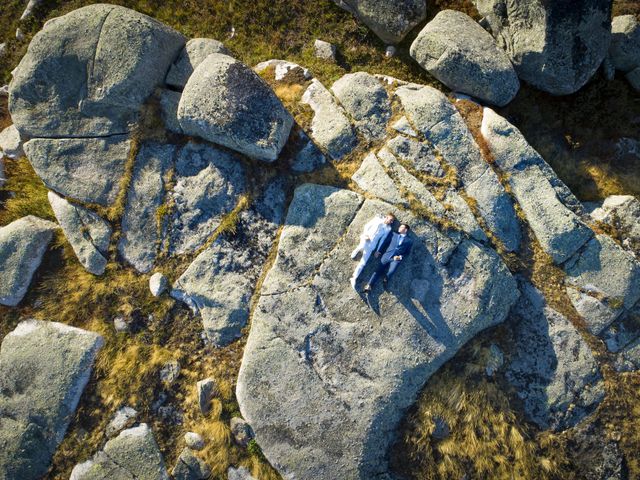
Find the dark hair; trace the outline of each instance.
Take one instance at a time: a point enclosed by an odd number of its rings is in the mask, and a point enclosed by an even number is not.
[[[408,232],[409,230],[410,232],[411,228],[407,223],[401,223],[400,226],[403,226],[403,224],[406,228]]]

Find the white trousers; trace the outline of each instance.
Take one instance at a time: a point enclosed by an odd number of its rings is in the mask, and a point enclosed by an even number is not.
[[[356,281],[364,269],[369,259],[374,251],[373,241],[361,238],[360,242],[354,251],[356,253],[362,250],[362,256],[354,271],[352,278]]]

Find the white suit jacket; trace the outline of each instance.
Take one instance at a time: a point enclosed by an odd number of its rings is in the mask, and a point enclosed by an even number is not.
[[[366,241],[364,247],[365,252],[369,253],[373,252],[386,237],[392,228],[391,225],[384,224],[384,217],[380,216],[376,216],[365,224],[361,238],[364,241],[366,236],[372,240]]]

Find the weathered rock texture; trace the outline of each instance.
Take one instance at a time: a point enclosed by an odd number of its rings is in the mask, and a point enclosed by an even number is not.
[[[459,180],[467,195],[474,199],[479,213],[489,229],[503,244],[507,251],[517,251],[521,241],[521,232],[512,201],[494,172],[484,159],[472,135],[459,112],[443,93],[431,87],[426,86],[406,85],[397,89],[396,94],[400,99],[407,116],[418,130],[440,153],[445,161],[456,169]]]
[[[513,328],[514,343],[509,347],[512,352],[506,375],[524,404],[525,411],[530,419],[543,429],[563,430],[572,427],[595,409],[605,396],[604,385],[601,373],[590,349],[570,321],[547,305],[542,294],[531,285],[525,282],[520,282],[522,294],[514,310],[516,318]]]
[[[346,287],[353,266],[348,257],[366,221],[377,212],[394,210],[390,204],[364,199],[352,192],[319,185],[303,185],[296,190],[279,243],[277,258],[264,283],[245,351],[236,392],[244,418],[250,423],[266,456],[285,478],[373,478],[387,471],[385,454],[403,411],[411,404],[430,375],[474,334],[503,320],[518,295],[515,281],[494,252],[466,239],[456,244],[427,222],[396,211],[398,217],[413,224],[414,249],[390,285],[388,294],[378,285],[366,301]]]
[[[302,103],[308,104],[314,111],[314,116],[312,120],[310,135],[320,147],[324,149],[333,160],[340,160],[357,146],[357,139],[347,115],[343,108],[337,103],[331,94],[318,80],[314,79],[305,92],[302,98]]]
[[[20,134],[15,125],[11,125],[0,132],[0,157],[3,156],[13,159],[21,157],[24,153],[22,146],[22,142]]]
[[[609,48],[609,59],[615,69],[626,73],[630,72],[640,66],[640,23],[634,15],[621,15],[613,18],[611,27],[612,33],[611,44]]]
[[[78,137],[99,136],[128,133],[137,119],[139,108],[157,85],[162,83],[169,67],[184,45],[184,37],[157,21],[135,11],[114,5],[96,4],[75,10],[64,16],[50,20],[31,42],[27,52],[15,71],[10,85],[9,106],[13,120],[20,133],[32,137]]]
[[[56,139],[36,138],[25,143],[24,149],[35,171],[49,188],[67,197],[84,202],[110,206],[115,201],[120,189],[120,183],[131,146],[127,136],[116,135],[103,138],[76,138]]]
[[[520,79],[540,89],[556,95],[566,95],[575,92],[589,80],[601,64],[608,51],[611,34],[611,2],[607,0],[588,0],[547,2],[543,0],[475,0],[478,11],[484,18],[498,45],[505,50],[516,70]]]
[[[103,341],[97,334],[57,323],[33,320],[25,320],[4,338],[0,351],[0,446],[0,478],[28,480],[41,478],[47,471],[51,457],[62,440],[75,411],[83,390],[89,379],[94,359]]]
[[[185,134],[194,135],[230,148],[254,158],[270,162],[276,160],[288,137],[293,123],[293,118],[265,82],[247,66],[227,55],[221,54],[211,54],[196,67],[185,87],[178,108],[178,119]]]
[[[514,98],[519,89],[519,82],[515,71],[505,52],[497,47],[492,37],[472,19],[462,12],[445,10],[438,13],[434,19],[425,26],[411,46],[411,56],[426,70],[451,89],[471,95],[483,101],[500,106],[506,105]]]
[[[122,235],[118,245],[119,254],[140,272],[145,273],[152,269],[159,248],[162,229],[166,223],[166,218],[157,214],[164,200],[167,171],[172,167],[176,148],[172,145],[150,144],[143,144],[136,158],[131,182],[128,193],[125,211],[122,221]]]
[[[201,316],[207,340],[215,346],[224,346],[239,337],[248,320],[250,301],[257,281],[284,213],[285,205],[285,195],[282,182],[276,179],[266,187],[263,195],[255,200],[255,205],[240,215],[235,235],[231,238],[220,238],[197,257],[175,283],[171,295],[187,304],[197,314]]]
[[[355,122],[356,130],[368,140],[380,140],[386,136],[386,126],[391,116],[391,104],[387,93],[380,81],[370,74],[362,72],[345,75],[333,84],[331,89],[340,103]]]
[[[358,19],[364,23],[379,37],[385,42],[394,44],[400,42],[407,34],[411,30],[425,18],[427,13],[425,0],[400,0],[396,1],[374,0],[333,0],[336,4],[355,15]]]
[[[112,479],[133,480],[170,480],[163,458],[151,430],[146,424],[142,422],[139,426],[122,431],[118,436],[108,441],[102,450],[95,455],[92,459],[75,466],[71,474],[70,480],[108,480]]]
[[[52,192],[48,192],[49,202],[59,223],[62,228],[78,259],[87,271],[96,275],[103,275],[107,263],[108,249],[112,231],[111,227],[107,222],[91,211],[83,207],[71,203]]]
[[[169,71],[166,78],[166,84],[173,87],[180,88],[184,88],[189,78],[192,74],[195,68],[207,58],[210,54],[219,53],[230,56],[231,54],[222,43],[216,40],[203,38],[196,38],[188,41]]]
[[[42,260],[43,256],[56,228],[54,223],[32,216],[27,216],[0,228],[0,279],[0,305],[15,306],[20,302],[26,293],[32,277]]]

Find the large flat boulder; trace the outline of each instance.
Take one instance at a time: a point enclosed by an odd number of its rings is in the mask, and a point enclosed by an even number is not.
[[[483,101],[503,107],[512,100],[518,92],[520,84],[515,71],[506,53],[495,45],[494,38],[471,18],[462,12],[451,10],[442,10],[424,28],[412,44],[410,51],[412,57],[426,70],[452,90],[466,93]]]
[[[382,140],[386,135],[387,123],[391,117],[392,111],[389,97],[381,82],[373,75],[363,72],[344,75],[332,85],[331,90],[343,107],[355,122],[356,130],[365,138],[369,140]]]
[[[178,108],[178,119],[185,134],[198,136],[227,147],[251,157],[268,162],[275,161],[287,140],[293,123],[293,118],[285,108],[270,87],[249,67],[227,55],[218,53],[210,55],[197,66],[185,86]]]
[[[72,204],[53,192],[48,192],[49,202],[60,225],[67,239],[71,245],[79,261],[87,271],[96,275],[103,275],[107,263],[108,249],[112,231],[110,224],[95,213],[79,205]]]
[[[398,43],[417,25],[426,18],[427,10],[425,0],[402,0],[396,1],[374,0],[333,0],[336,4],[355,15],[358,19],[364,23],[379,37],[385,42],[393,44]]]
[[[176,146],[153,143],[147,143],[142,145],[135,161],[131,182],[127,196],[127,200],[122,222],[122,230],[121,237],[118,243],[118,250],[123,259],[133,266],[141,273],[147,273],[152,269],[161,243],[161,231],[166,225],[168,219],[166,215],[159,215],[158,211],[163,203],[165,196],[165,186],[169,169],[173,166],[173,161],[177,150]]]
[[[510,346],[510,360],[506,372],[507,379],[515,389],[518,396],[522,399],[527,416],[542,429],[561,431],[574,426],[595,409],[605,396],[604,381],[596,361],[589,347],[580,334],[568,319],[547,305],[541,293],[525,280],[520,283],[522,294],[514,310],[515,321],[512,328],[514,341]]]
[[[170,196],[174,203],[173,210],[168,226],[169,246],[171,254],[180,254],[194,252],[205,243],[219,225],[225,215],[231,212],[239,201],[240,197],[248,188],[244,166],[232,154],[206,144],[187,143],[177,155],[175,165],[175,184]]]
[[[611,0],[589,0],[548,2],[544,0],[476,0],[475,4],[498,44],[508,55],[520,79],[540,89],[555,95],[565,95],[573,93],[583,86],[594,74],[606,56],[611,36]]]
[[[116,437],[106,442],[103,449],[96,454],[92,459],[75,466],[69,480],[170,480],[163,458],[155,439],[153,433],[146,423],[142,423],[135,427],[124,430]]]
[[[102,337],[94,333],[58,323],[26,319],[4,338],[0,352],[0,478],[30,480],[42,478],[47,472],[51,457],[62,440],[73,416],[81,395],[89,379],[94,360],[103,342]]]
[[[2,279],[0,286],[0,305],[15,306],[20,302],[26,293],[33,275],[39,266],[49,243],[57,226],[53,223],[33,216],[26,216],[0,228],[0,275]]]
[[[156,86],[162,83],[169,67],[184,45],[184,37],[165,25],[136,11],[114,5],[96,4],[75,10],[64,16],[50,20],[31,42],[27,52],[14,72],[9,91],[9,107],[13,120],[21,134],[31,137],[76,137],[101,136],[128,133],[137,120],[140,107]]]
[[[456,243],[431,225],[380,201],[366,200],[352,192],[324,186],[306,185],[297,188],[287,214],[275,262],[265,280],[245,349],[236,391],[243,417],[249,422],[264,453],[285,478],[383,478],[387,471],[387,451],[403,413],[413,403],[426,380],[469,339],[482,330],[503,320],[518,295],[515,281],[495,253],[467,240]],[[392,211],[413,226],[414,248],[384,293],[381,284],[365,299],[348,285],[354,264],[349,257],[365,223],[376,213]],[[372,264],[363,275],[371,275]]]
[[[24,148],[31,164],[38,175],[49,188],[67,197],[88,203],[93,203],[105,206],[113,204],[119,192],[121,181],[131,146],[130,140],[125,135],[116,135],[111,137],[50,139],[44,138],[36,138],[25,143]]]

